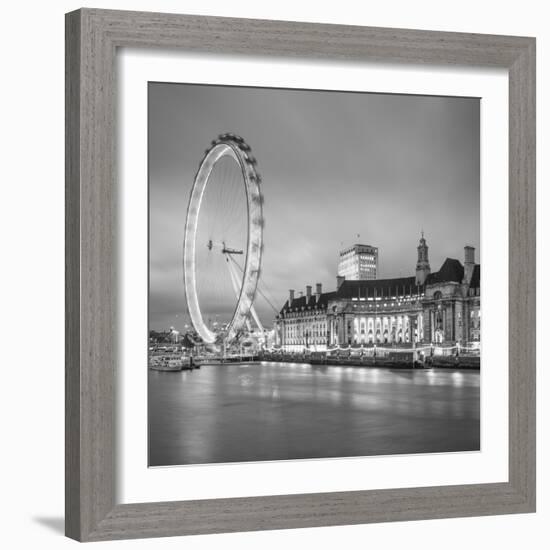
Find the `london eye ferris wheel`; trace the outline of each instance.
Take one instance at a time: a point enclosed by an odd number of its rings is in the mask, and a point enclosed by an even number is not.
[[[263,199],[260,188],[261,179],[249,146],[242,138],[234,134],[226,133],[219,136],[206,151],[195,177],[188,204],[183,247],[183,263],[184,285],[190,319],[195,330],[205,343],[231,343],[251,326],[251,319],[261,329],[261,324],[253,305],[259,280],[263,248]]]

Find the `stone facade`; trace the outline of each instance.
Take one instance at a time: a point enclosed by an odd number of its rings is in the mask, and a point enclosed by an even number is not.
[[[326,349],[327,339],[327,308],[329,300],[337,293],[322,293],[321,283],[316,285],[316,293],[312,295],[310,286],[306,287],[306,295],[296,298],[293,290],[289,290],[289,298],[276,320],[275,326],[276,330],[276,344],[282,345],[285,350],[292,351],[299,351],[305,348],[320,349]]]
[[[307,287],[306,295],[295,299],[293,290],[276,319],[277,344],[286,351],[300,352],[306,349],[321,351],[338,346],[386,344],[405,345],[411,342],[466,345],[480,341],[480,265],[474,262],[475,249],[465,246],[464,264],[455,259],[447,258],[437,272],[431,273],[426,242],[423,235],[418,248],[418,259],[415,276],[391,279],[363,280],[348,280],[337,276],[337,287],[334,292],[322,293],[321,285],[317,284],[315,296],[311,294],[311,287]]]

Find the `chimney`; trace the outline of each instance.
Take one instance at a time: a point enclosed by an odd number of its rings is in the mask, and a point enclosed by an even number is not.
[[[336,279],[336,284],[337,290],[339,289],[345,280],[345,276],[342,276],[338,275]]]
[[[471,246],[466,246],[464,247],[465,257],[465,264],[470,263],[475,264],[475,248]]]
[[[315,295],[316,297],[316,301],[319,302],[321,297],[322,291],[322,284],[320,283],[316,283],[316,291]]]
[[[310,304],[309,303],[311,299],[312,291],[312,287],[311,285],[307,285],[306,288],[306,304]]]
[[[475,264],[475,248],[471,246],[465,246],[464,249],[465,256],[464,257],[464,278],[463,282],[469,285],[471,281]]]
[[[303,297],[303,291],[299,291],[298,296],[299,298]]]
[[[295,292],[292,288],[290,291],[289,289],[289,301],[288,299],[289,307],[293,306],[292,305],[293,300],[294,302],[294,296]]]

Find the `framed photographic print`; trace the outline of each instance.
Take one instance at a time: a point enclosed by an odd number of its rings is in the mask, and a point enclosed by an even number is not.
[[[535,40],[527,38],[85,9],[67,15],[67,136],[66,495],[67,535],[78,540],[101,540],[527,512],[535,510]]]

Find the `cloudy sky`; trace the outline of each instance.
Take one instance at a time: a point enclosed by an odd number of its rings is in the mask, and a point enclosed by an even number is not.
[[[463,248],[467,243],[476,247],[476,258],[479,262],[480,224],[479,149],[479,101],[475,98],[458,98],[150,83],[149,89],[150,270],[149,327],[159,330],[173,325],[181,329],[188,320],[182,281],[182,247],[186,210],[193,179],[205,150],[219,133],[232,132],[242,136],[252,148],[263,182],[265,229],[261,287],[277,308],[283,305],[290,288],[304,291],[307,284],[323,283],[323,290],[334,290],[338,250],[357,241],[379,247],[379,278],[414,275],[416,250],[422,227],[428,242],[432,271],[436,271],[447,256],[463,260]],[[222,289],[230,288],[229,272],[217,271],[201,291],[201,304],[209,318],[228,316],[227,305],[220,304],[220,292],[212,288],[218,279]],[[270,327],[273,316],[271,306],[261,297],[257,299],[257,309],[264,323]]]

